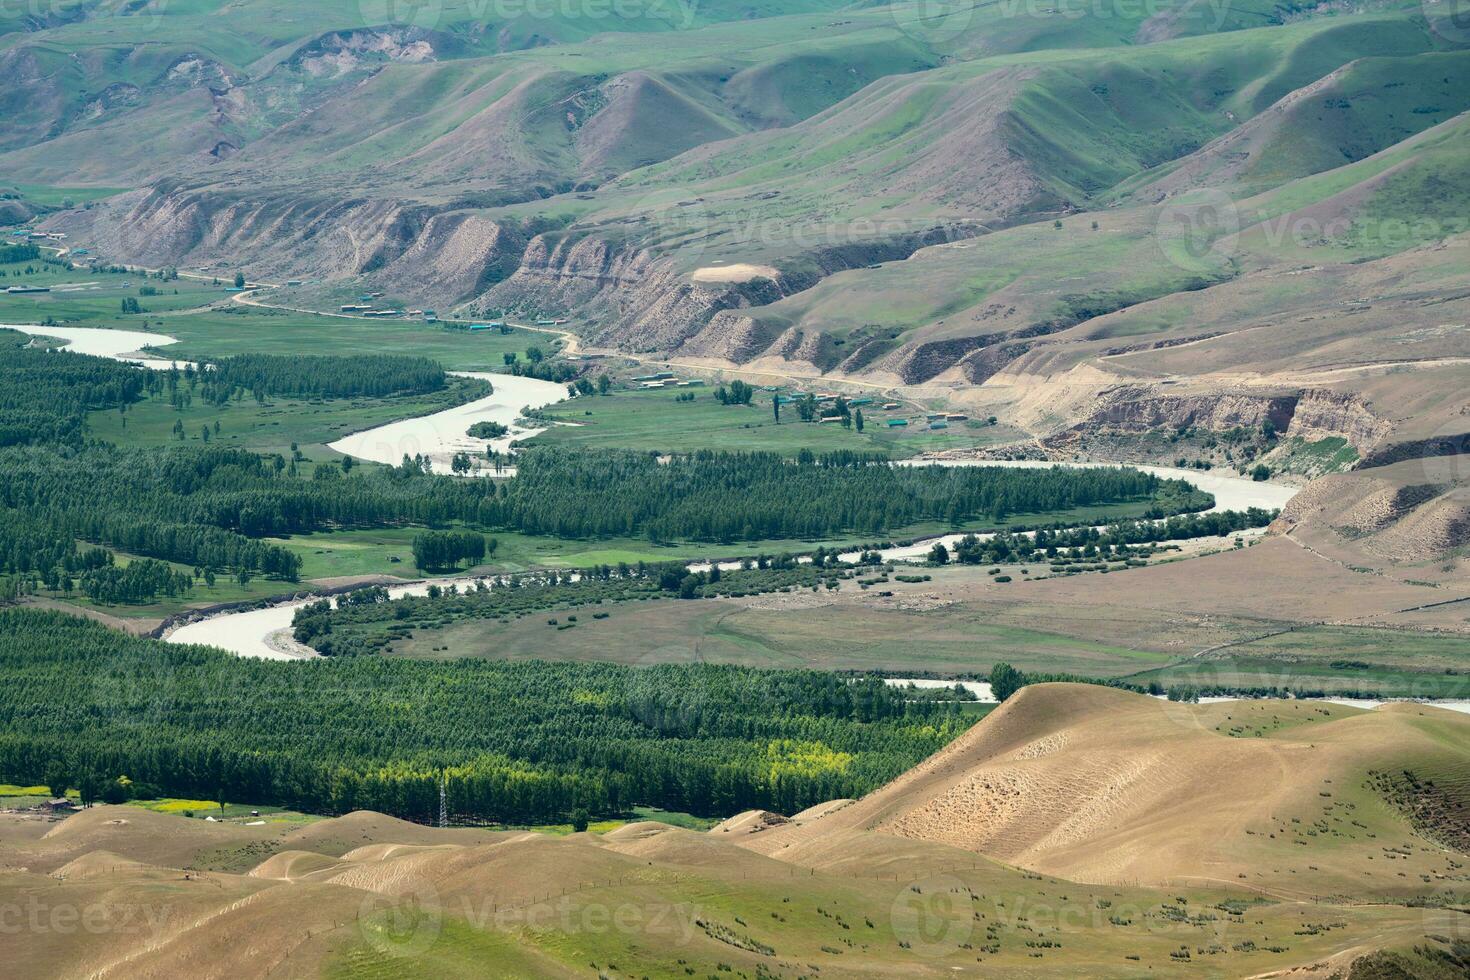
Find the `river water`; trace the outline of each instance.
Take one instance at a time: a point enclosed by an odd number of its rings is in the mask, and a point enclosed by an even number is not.
[[[483,463],[487,446],[504,452],[512,440],[528,438],[542,429],[513,427],[524,410],[542,407],[566,397],[561,384],[500,374],[465,374],[490,381],[495,391],[488,397],[430,415],[393,422],[350,435],[330,445],[334,450],[363,459],[395,466],[406,455],[427,455],[436,472],[450,473],[450,461],[455,452],[466,451]],[[275,659],[298,659],[309,655],[282,640],[297,609],[306,602],[299,601],[261,609],[225,613],[178,627],[167,638],[170,642],[208,644],[242,655]],[[64,339],[69,349],[155,368],[181,367],[186,363],[150,358],[137,353],[144,346],[158,347],[178,342],[172,337],[142,332],[93,328],[11,326],[21,332]],[[1297,492],[1295,487],[1251,480],[1231,473],[1138,466],[1161,477],[1183,479],[1215,495],[1215,509],[1240,510],[1250,507],[1279,508]],[[925,557],[937,539],[952,547],[967,531],[878,552],[884,561],[912,561]],[[946,465],[1039,468],[1056,464],[1037,461],[920,461],[903,465]],[[496,421],[513,428],[509,434],[496,440],[471,439],[465,432],[472,423],[483,420]],[[421,595],[427,590],[427,582],[390,587],[390,596]],[[436,581],[441,586],[473,587],[475,578]],[[496,475],[487,463],[477,470],[478,475]],[[845,561],[857,560],[857,551],[841,556]],[[722,563],[722,568],[738,568],[738,562]],[[1078,463],[1087,467],[1117,464]]]

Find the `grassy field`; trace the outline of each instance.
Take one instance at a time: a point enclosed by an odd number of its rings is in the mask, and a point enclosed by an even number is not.
[[[410,354],[433,358],[449,370],[492,371],[504,369],[503,354],[514,352],[523,357],[528,346],[538,346],[549,353],[558,345],[555,335],[518,328],[505,336],[496,331],[461,331],[434,324],[399,320],[367,320],[234,305],[168,321],[165,331],[181,342],[169,349],[170,355],[195,358],[244,353],[297,354]]]
[[[865,593],[849,582],[837,593],[773,595],[751,600],[657,601],[584,607],[574,615],[526,616],[503,624],[476,619],[418,632],[392,643],[391,654],[416,659],[496,658],[615,662],[629,664],[716,662],[750,666],[907,672],[922,676],[981,676],[1002,659],[1028,672],[1061,673],[1175,687],[1240,689],[1268,687],[1371,697],[1470,698],[1470,653],[1458,638],[1395,630],[1309,627],[1251,642],[1249,636],[1271,630],[1271,625],[1213,617],[1189,625],[1167,616],[1150,619],[1147,610],[1121,610],[1115,625],[1104,610],[1088,609],[1075,620],[1061,610],[1051,618],[1024,604],[1014,606],[1003,586],[989,586],[980,569],[935,570],[933,583],[884,582]],[[1247,640],[1221,653],[1198,659],[1190,654],[1203,643],[1233,637]]]
[[[0,193],[14,194],[23,201],[45,207],[69,207],[100,199],[122,192],[127,188],[107,187],[60,186],[26,183],[0,183]],[[4,15],[0,15],[1,22]]]
[[[1217,654],[1141,674],[1134,679],[1176,685],[1247,687],[1276,687],[1393,697],[1470,698],[1470,648],[1462,638],[1389,629],[1310,626],[1231,646]]]
[[[0,287],[25,284],[51,287],[51,293],[8,295],[0,291],[0,322],[28,324],[50,321],[59,325],[148,330],[176,338],[180,343],[158,348],[169,356],[197,360],[243,353],[294,354],[346,354],[397,353],[431,357],[451,370],[502,371],[507,352],[524,357],[527,347],[537,346],[550,355],[562,342],[556,334],[522,327],[511,328],[511,332],[454,330],[444,325],[410,320],[376,320],[272,309],[231,302],[226,290],[231,281],[224,277],[218,283],[187,277],[163,281],[128,272],[97,272],[34,261],[0,264]],[[122,299],[137,298],[144,313],[121,314]],[[141,296],[137,290],[148,285],[158,290],[158,296]]]
[[[958,604],[920,610],[874,596],[871,602],[806,593],[765,597],[754,601],[716,600],[689,602],[674,599],[579,608],[575,628],[563,629],[548,625],[548,617],[564,626],[567,616],[527,616],[503,625],[474,620],[420,633],[393,643],[393,654],[422,659],[477,657],[614,662],[632,664],[714,662],[763,667],[800,667],[837,670],[880,670],[942,675],[983,674],[999,659],[1034,671],[1065,671],[1094,676],[1116,676],[1169,663],[1173,658],[1163,653],[1079,639],[1057,633],[1000,624],[983,607]],[[844,593],[857,588],[847,582]]]
[[[201,429],[209,427],[211,442],[266,453],[279,453],[291,459],[293,443],[312,461],[337,461],[341,456],[325,445],[348,434],[403,418],[428,414],[461,403],[476,385],[453,377],[444,391],[418,395],[344,399],[310,399],[272,398],[261,404],[248,397],[216,407],[199,400],[178,411],[161,396],[131,404],[126,412],[94,411],[88,415],[88,426],[94,437],[122,446],[148,447],[179,444],[172,427],[182,421],[187,444],[201,444]]]
[[[50,321],[62,324],[122,327],[128,329],[143,329],[146,321],[157,324],[161,314],[198,308],[225,298],[224,285],[214,286],[207,282],[185,279],[165,281],[147,278],[137,273],[96,271],[83,268],[68,270],[64,266],[34,260],[0,264],[0,289],[20,285],[49,287],[52,292],[29,294],[0,294],[0,322],[29,324]],[[136,299],[144,313],[124,315],[120,310],[124,298]],[[156,289],[156,295],[142,295],[139,290],[146,287]]]
[[[946,430],[929,430],[922,412],[910,401],[901,409],[886,412],[879,406],[890,399],[877,395],[872,403],[858,406],[865,416],[865,430],[860,433],[836,424],[801,423],[794,405],[783,404],[781,422],[775,422],[771,402],[776,393],[758,391],[749,406],[723,406],[715,399],[713,384],[702,388],[617,391],[607,397],[573,400],[544,410],[544,416],[569,424],[552,426],[529,443],[589,448],[622,448],[669,452],[689,452],[700,449],[736,451],[768,451],[794,455],[804,449],[817,453],[838,450],[881,453],[896,459],[933,451],[984,446],[1015,437],[1010,429],[987,425],[981,421],[951,422]],[[889,428],[889,418],[909,419],[907,427]],[[694,401],[678,402],[678,396],[693,393]]]

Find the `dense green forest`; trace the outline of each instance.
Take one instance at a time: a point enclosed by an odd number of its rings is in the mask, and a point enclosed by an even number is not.
[[[610,815],[640,803],[713,816],[758,806],[790,813],[824,800],[862,795],[944,746],[969,724],[954,706],[914,700],[874,679],[855,681],[820,672],[693,665],[628,668],[602,664],[473,661],[439,664],[366,657],[284,663],[234,657],[219,651],[136,638],[60,612],[0,609],[0,675],[6,678],[6,697],[0,700],[0,780],[93,787],[123,775],[162,794],[276,804],[330,814],[364,807],[418,820],[436,815],[442,772],[450,812],[461,818],[525,823],[562,820],[575,807]]]
[[[494,551],[493,541],[488,544],[484,535],[471,531],[426,531],[415,535],[411,546],[417,568],[425,570],[456,568],[461,561],[467,561],[472,566],[483,562],[488,550]]]
[[[587,451],[547,447],[523,450],[518,460],[518,474],[477,515],[482,524],[534,533],[576,537],[642,534],[655,541],[689,540],[722,542],[785,538],[817,538],[843,532],[882,533],[924,521],[1004,520],[1012,515],[1063,511],[1122,502],[1154,500],[1146,517],[1207,508],[1213,500],[1186,485],[1127,468],[1066,469],[1011,469],[996,467],[915,467],[894,465],[870,454],[838,452],[817,456],[805,451],[795,462],[773,453],[700,452],[663,461],[651,454],[628,451]]]
[[[212,401],[244,394],[344,397],[408,393],[443,388],[446,374],[427,358],[394,356],[300,357],[249,355],[223,359],[207,370],[148,371],[113,360],[34,347],[32,338],[7,330],[0,337],[0,596],[12,596],[38,586],[64,592],[79,591],[102,602],[139,602],[188,590],[184,576],[156,562],[123,568],[107,547],[207,570],[262,575],[293,581],[299,576],[300,557],[279,545],[259,540],[264,534],[353,523],[385,524],[416,520],[400,504],[415,491],[401,491],[386,503],[378,493],[369,518],[339,500],[346,495],[290,478],[294,467],[282,458],[183,446],[167,450],[120,449],[88,440],[85,419],[88,411],[126,408],[143,397],[159,397],[182,406],[197,396]],[[488,383],[475,382],[464,395],[477,398],[491,390]],[[312,502],[302,504],[293,487],[306,487]],[[105,548],[77,547],[77,538]]]
[[[400,394],[419,394],[443,389],[447,374],[437,362],[425,357],[394,355],[307,356],[291,355],[243,354],[210,361],[201,375],[205,400],[215,404],[232,397],[238,390],[268,396],[293,396],[314,398],[379,397]]]
[[[0,446],[55,444],[75,447],[83,441],[85,412],[97,409],[114,408],[131,403],[141,397],[150,380],[147,372],[121,362],[27,346],[32,338],[10,331],[0,331]]]

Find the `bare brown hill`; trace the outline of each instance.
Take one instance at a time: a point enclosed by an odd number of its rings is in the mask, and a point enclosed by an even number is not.
[[[1422,773],[1463,807],[1470,790],[1470,764],[1454,745],[1470,739],[1470,718],[1440,709],[1403,705],[1367,712],[1303,702],[1230,702],[1205,706],[1177,704],[1126,692],[1075,685],[1038,685],[1025,688],[967,735],[883,789],[822,819],[739,838],[744,846],[799,861],[810,847],[825,854],[833,835],[874,832],[957,846],[1043,873],[1096,883],[1218,881],[1288,894],[1391,894],[1414,890],[1421,875],[1448,884],[1463,875],[1463,857],[1435,842],[1435,836],[1373,787],[1373,773],[1399,770]]]
[[[1455,830],[1470,806],[1467,718],[1411,704],[1373,711],[1283,701],[1175,705],[1094,686],[1040,684],[1020,692],[955,744],[867,798],[812,809],[788,821],[756,813],[704,834],[644,821],[598,836],[429,829],[363,811],[261,839],[257,829],[112,806],[81,812],[38,839],[3,836],[8,869],[0,872],[0,901],[46,925],[6,933],[7,964],[27,976],[327,975],[578,976],[592,968],[613,975],[669,975],[811,971],[834,977],[945,977],[977,969],[1040,976],[1194,975],[1199,957],[1227,977],[1296,969],[1309,976],[1394,962],[1434,971],[1467,962],[1454,941],[1459,911],[1403,903],[1464,891],[1466,856]],[[229,860],[252,847],[258,856],[250,868],[185,870],[169,854]],[[86,909],[92,929],[53,927],[65,909]]]

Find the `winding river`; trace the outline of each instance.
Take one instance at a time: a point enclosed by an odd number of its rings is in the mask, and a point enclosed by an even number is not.
[[[512,440],[526,438],[542,429],[513,427],[524,409],[541,407],[563,399],[566,389],[560,384],[499,374],[464,374],[490,381],[495,388],[491,396],[433,414],[397,421],[350,435],[330,444],[333,450],[365,460],[394,465],[405,455],[428,456],[436,472],[450,472],[450,460],[456,452],[465,451],[483,462],[487,446],[504,451]],[[316,654],[289,641],[288,634],[295,610],[310,600],[300,600],[260,609],[224,613],[177,627],[167,637],[168,642],[208,644],[240,655],[274,659],[303,659]],[[97,328],[0,325],[20,332],[66,340],[68,349],[158,369],[186,364],[141,354],[142,347],[155,348],[178,342],[167,335]],[[1242,510],[1250,507],[1279,508],[1297,492],[1295,487],[1252,480],[1227,473],[1197,471],[1147,465],[1136,467],[1164,478],[1184,479],[1215,495],[1217,510]],[[1040,461],[918,460],[903,465],[979,465],[1024,468],[1047,467],[1055,464]],[[910,561],[924,557],[935,543],[933,539],[916,544],[882,550],[879,555],[886,561]],[[473,439],[465,433],[472,422],[495,421],[512,428],[506,436],[495,440]],[[429,582],[411,582],[389,588],[392,598],[426,593]],[[477,577],[435,580],[436,585],[474,586]],[[951,545],[965,534],[961,532],[937,539]],[[494,469],[482,464],[477,475],[495,475]],[[1080,463],[1067,465],[1102,466],[1117,464]],[[723,568],[737,568],[739,563],[722,563]],[[841,557],[853,561],[857,551]]]
[[[515,423],[524,410],[539,408],[564,399],[567,393],[564,385],[531,378],[500,374],[452,372],[458,376],[487,380],[495,389],[490,396],[433,414],[401,420],[350,435],[330,444],[329,448],[346,455],[389,465],[397,465],[404,456],[422,455],[428,458],[435,473],[452,474],[451,462],[455,453],[466,452],[476,464],[474,475],[509,475],[505,469],[495,470],[486,459],[487,448],[506,453],[512,441],[531,437],[545,429],[516,427]],[[468,427],[479,421],[496,421],[511,430],[504,436],[494,439],[475,438],[467,434]]]

